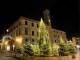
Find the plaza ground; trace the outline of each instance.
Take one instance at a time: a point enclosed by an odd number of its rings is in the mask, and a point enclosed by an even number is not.
[[[3,53],[1,54],[0,52],[0,60],[19,60],[11,56],[12,55],[7,53]],[[80,60],[80,51],[77,51],[76,58],[72,60]]]

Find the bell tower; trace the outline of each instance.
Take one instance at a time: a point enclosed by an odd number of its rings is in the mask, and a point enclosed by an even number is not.
[[[45,24],[48,24],[46,25],[51,26],[50,15],[50,11],[47,9],[46,8],[43,12],[43,17]]]
[[[53,35],[51,33],[53,32],[52,29],[50,17],[50,11],[47,9],[46,8],[43,12],[43,20],[46,25],[46,27],[48,31],[49,34],[48,34],[50,38],[51,42],[53,42]]]

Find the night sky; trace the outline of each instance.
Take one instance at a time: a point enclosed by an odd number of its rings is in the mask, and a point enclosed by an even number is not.
[[[3,2],[0,2],[1,3],[2,3],[0,6],[0,34],[2,33],[13,23],[21,16],[24,16],[28,18],[40,20],[40,19],[42,16],[42,11],[46,9],[46,8],[50,10],[50,14],[52,23],[52,26],[57,29],[62,30],[68,33],[66,34],[71,37],[71,36],[75,36],[79,35],[78,32],[79,32],[78,30],[78,26],[77,11],[77,1],[75,0],[31,0],[33,1],[29,0],[29,1],[27,0],[25,1],[9,1],[7,4],[7,1]]]

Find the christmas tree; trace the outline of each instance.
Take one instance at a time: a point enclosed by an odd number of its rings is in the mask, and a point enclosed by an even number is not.
[[[51,42],[50,42],[48,30],[47,31],[46,26],[43,21],[41,17],[41,20],[39,24],[38,39],[39,45],[41,55],[46,56],[51,54],[51,49],[52,51],[51,46]]]

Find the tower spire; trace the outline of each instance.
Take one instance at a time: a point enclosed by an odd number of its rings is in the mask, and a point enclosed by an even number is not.
[[[47,9],[46,8],[43,12],[43,17],[45,24],[50,25],[51,25],[50,15],[50,11]]]

